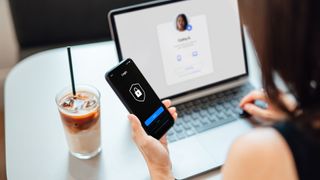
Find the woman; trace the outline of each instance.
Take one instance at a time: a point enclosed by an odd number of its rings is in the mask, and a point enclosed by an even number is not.
[[[320,175],[317,171],[320,166],[320,20],[320,1],[314,0],[262,0],[258,1],[252,0],[241,0],[239,3],[243,22],[246,26],[256,49],[260,61],[264,91],[253,91],[240,101],[240,107],[251,114],[259,118],[274,122],[274,126],[257,128],[237,139],[232,146],[222,170],[223,179],[229,180],[248,180],[252,179],[265,180],[278,179],[282,180],[303,179],[320,179]],[[143,130],[138,119],[133,115],[129,115],[132,127],[133,139],[146,160],[152,179],[173,179],[167,144],[165,137],[158,141],[147,135]],[[294,97],[295,103],[289,100],[277,87],[274,81],[274,76],[279,76],[287,87],[288,92]],[[268,109],[260,109],[251,102],[258,99],[268,102]],[[170,101],[163,102],[175,118],[177,117],[174,107],[170,107]]]
[[[186,30],[188,25],[188,21],[186,15],[184,14],[179,14],[176,19],[176,26],[177,30],[181,32]]]

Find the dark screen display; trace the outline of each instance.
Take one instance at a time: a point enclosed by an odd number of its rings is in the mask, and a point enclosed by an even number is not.
[[[130,59],[124,61],[113,70],[106,74],[106,79],[128,110],[131,113],[135,114],[140,120],[142,125],[148,134],[158,139],[162,137],[173,124],[173,118],[164,106],[158,97],[137,67],[134,62]]]

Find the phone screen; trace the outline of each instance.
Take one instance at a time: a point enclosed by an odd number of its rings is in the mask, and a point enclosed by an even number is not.
[[[107,81],[116,93],[129,112],[135,114],[140,120],[143,127],[148,134],[158,139],[160,139],[173,125],[174,121],[170,113],[169,113],[156,94],[144,77],[135,64],[131,59],[127,59],[121,63],[115,68],[106,74],[106,79]]]

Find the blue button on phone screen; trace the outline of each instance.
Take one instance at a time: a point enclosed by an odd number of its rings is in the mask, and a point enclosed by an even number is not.
[[[159,117],[159,116],[163,111],[164,113],[164,109],[165,108],[161,107],[159,108],[145,121],[145,125],[148,126],[158,117]]]

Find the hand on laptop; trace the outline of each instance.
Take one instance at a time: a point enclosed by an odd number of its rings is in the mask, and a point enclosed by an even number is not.
[[[166,135],[162,137],[159,141],[151,136],[147,135],[142,127],[140,121],[135,115],[131,114],[127,116],[131,123],[132,133],[132,137],[138,148],[142,154],[144,158],[147,163],[152,180],[159,179],[174,179],[171,169],[171,163],[168,150],[167,143]],[[171,106],[171,100],[164,100],[163,103],[168,109],[171,114],[176,121],[177,115],[176,108]]]
[[[254,90],[244,97],[241,101],[239,106],[244,110],[251,115],[256,117],[260,119],[271,121],[276,121],[283,120],[287,118],[287,114],[286,113],[282,111],[273,104],[270,101],[263,90]],[[293,109],[295,107],[295,103],[288,98],[285,94],[281,94],[280,97],[289,108],[289,109]],[[268,104],[266,108],[261,108],[253,103],[257,100],[262,101]]]

